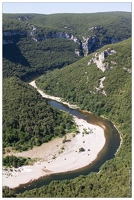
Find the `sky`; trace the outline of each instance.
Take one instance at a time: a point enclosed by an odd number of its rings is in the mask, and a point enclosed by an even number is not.
[[[28,3],[23,1],[24,2],[14,2],[16,1],[10,2],[2,2],[2,12],[5,13],[32,13],[45,14],[64,13],[94,13],[99,12],[118,11],[122,11],[131,12],[131,6],[132,8],[131,2],[108,2],[102,1],[104,2],[89,2],[91,1],[83,2],[78,2],[80,1],[74,2],[63,2],[65,1],[59,2],[61,1],[56,2],[54,1],[52,2],[48,1],[50,2],[43,2],[39,1],[40,2],[34,1],[28,1]]]

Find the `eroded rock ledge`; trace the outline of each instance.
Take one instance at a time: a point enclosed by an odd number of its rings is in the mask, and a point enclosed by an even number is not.
[[[98,68],[104,72],[107,70],[108,70],[113,67],[113,65],[117,64],[113,61],[112,60],[110,66],[108,62],[104,62],[105,58],[109,55],[112,55],[116,53],[116,51],[114,50],[112,50],[109,48],[105,50],[99,54],[100,53],[96,53],[94,58],[90,59],[90,62],[89,60],[88,65],[91,65],[91,63],[95,63],[97,67]]]

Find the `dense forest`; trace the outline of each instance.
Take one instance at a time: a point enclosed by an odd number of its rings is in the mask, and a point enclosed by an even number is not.
[[[60,68],[75,62],[75,61],[80,60],[83,56],[88,54],[105,45],[106,44],[118,42],[131,37],[131,13],[116,12],[114,13],[79,14],[62,14],[52,15],[22,14],[3,14],[3,73],[3,77],[10,77],[14,75],[22,79],[23,80],[27,80],[33,77],[38,75],[43,74],[48,71],[56,68]]]
[[[44,73],[49,70],[55,69],[56,68],[60,68],[64,66],[74,62],[81,58],[82,57],[77,57],[79,56],[74,53],[76,47],[77,50],[79,47],[77,44],[71,41],[60,39],[49,39],[46,41],[44,41],[37,43],[29,38],[30,39],[22,38],[19,42],[11,44],[4,45],[3,48],[3,77],[7,77],[16,76],[22,79],[22,80],[26,80],[33,77]]]
[[[66,101],[72,104],[76,104],[83,110],[92,111],[95,115],[104,117],[113,122],[121,135],[122,139],[121,147],[114,158],[105,162],[101,167],[99,173],[93,172],[86,176],[80,176],[74,179],[59,181],[52,181],[49,185],[27,191],[21,194],[17,194],[11,189],[7,187],[3,187],[3,197],[45,197],[98,197],[102,198],[115,197],[131,197],[131,180],[132,170],[131,155],[132,147],[131,143],[132,137],[131,132],[131,120],[132,116],[131,111],[131,92],[132,88],[131,83],[132,79],[131,74],[132,70],[131,43],[132,45],[131,32],[131,13],[118,12],[110,13],[80,14],[61,14],[47,15],[25,14],[4,14],[3,17],[3,136],[3,155],[8,147],[16,151],[21,151],[33,148],[56,137],[61,137],[70,131],[76,129],[71,116],[51,107],[45,99],[41,97],[37,91],[25,81],[41,75],[36,81],[37,86],[48,94],[61,97]],[[30,158],[26,159],[20,157],[8,156],[3,156],[3,165],[17,167],[32,162]],[[73,39],[67,39],[63,33],[69,34]],[[97,62],[101,62],[102,69],[97,67]],[[60,39],[59,33],[63,36]]]
[[[115,158],[106,162],[100,169],[99,174],[92,173],[87,176],[81,176],[73,180],[58,181],[54,181],[47,186],[42,187],[42,188],[24,192],[18,196],[23,197],[33,197],[31,196],[40,197],[126,197],[131,197],[131,116],[131,52],[131,39],[127,40],[116,44],[106,46],[98,51],[101,52],[108,48],[113,49],[117,52],[106,57],[105,62],[116,63],[112,68],[104,72],[97,68],[95,64],[88,66],[87,63],[93,56],[93,54],[63,69],[53,71],[44,76],[40,77],[36,82],[39,87],[51,94],[60,96],[72,103],[77,103],[83,109],[89,110],[98,115],[105,117],[114,122],[120,133],[123,141],[122,145]],[[99,79],[105,76],[106,78],[103,84],[106,95],[102,94],[101,91],[97,91],[95,87],[99,87]],[[88,77],[88,84],[87,81],[87,75]],[[75,98],[77,93],[77,99]]]
[[[131,88],[129,85],[131,80],[131,38],[122,42],[105,46],[94,53],[84,58],[65,68],[61,69],[57,69],[52,72],[49,72],[45,75],[38,78],[36,82],[38,87],[47,93],[54,96],[58,96],[64,98],[65,101],[76,104],[82,108],[80,109],[85,109],[99,115],[104,114],[102,115],[107,115],[107,111],[113,110],[114,101],[121,101],[121,97],[123,97],[124,93],[123,91],[127,92],[131,95]],[[105,70],[104,72],[98,68],[95,63],[88,64],[91,59],[98,53],[98,57],[102,53],[108,49],[116,52],[112,55],[107,55],[104,60],[102,64],[109,65],[109,69]],[[105,78],[103,82],[104,88],[99,87],[101,80],[104,76]],[[130,105],[130,101],[131,97],[125,100],[128,102],[121,102]],[[113,98],[112,101],[108,98]],[[103,93],[103,89],[104,90],[106,94]],[[117,96],[114,99],[113,96]],[[96,104],[93,103],[96,102]]]
[[[73,128],[75,127],[72,121],[72,117],[67,113],[63,113],[60,111],[51,107],[43,97],[31,86],[17,78],[13,77],[12,78],[4,79],[3,82],[3,148],[10,146],[16,150],[23,151],[33,147],[34,145],[38,146],[45,142],[47,142],[53,138],[58,136],[61,137]]]
[[[94,34],[90,28],[98,26],[103,28],[101,32],[102,37],[108,34],[111,34],[108,36],[112,37],[116,37],[116,39],[120,37],[124,38],[125,37],[131,35],[131,13],[127,12],[109,12],[105,13],[101,13],[79,14],[53,14],[49,15],[33,14],[3,14],[3,31],[12,30],[26,31],[28,23],[34,24],[37,27],[39,27],[47,33],[52,30],[65,31],[69,33],[75,34],[78,37],[82,38],[82,36],[88,37],[90,33],[91,34]]]

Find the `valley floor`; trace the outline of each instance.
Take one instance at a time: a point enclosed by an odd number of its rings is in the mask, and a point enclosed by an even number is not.
[[[31,166],[25,166],[10,170],[3,170],[3,186],[8,186],[13,189],[21,184],[27,183],[42,176],[46,176],[53,173],[72,171],[83,167],[91,163],[95,160],[98,154],[104,146],[105,142],[104,131],[101,127],[90,124],[83,120],[78,118],[74,117],[74,122],[78,125],[79,133],[74,135],[71,133],[66,135],[66,143],[62,143],[64,138],[57,138],[53,140],[38,147],[35,147],[31,150],[13,154],[16,156],[28,157],[33,158],[38,158],[38,161]],[[87,130],[88,134],[83,134],[83,129]],[[79,149],[84,148],[84,151],[80,152]]]
[[[105,127],[101,127],[94,125],[90,124],[84,120],[74,117],[74,121],[78,127],[79,133],[71,133],[66,135],[66,141],[64,137],[62,138],[57,138],[47,143],[45,143],[38,147],[35,147],[31,150],[26,151],[18,153],[10,153],[7,155],[12,155],[24,157],[28,158],[28,157],[37,159],[37,162],[30,166],[26,166],[20,167],[16,169],[12,168],[13,169],[3,169],[2,174],[3,172],[3,186],[8,186],[12,188],[18,187],[20,184],[24,184],[39,178],[45,176],[56,173],[72,171],[86,166],[93,162],[97,157],[98,153],[100,152],[103,147],[105,143],[105,138],[104,133]],[[30,84],[37,89],[42,96],[46,98],[54,98],[54,100],[58,100],[55,97],[46,97],[44,93],[38,89],[34,80]]]

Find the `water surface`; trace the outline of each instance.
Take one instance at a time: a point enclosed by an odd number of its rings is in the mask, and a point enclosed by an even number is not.
[[[98,117],[97,117],[91,113],[90,113],[76,109],[69,108],[68,106],[61,103],[57,102],[53,100],[48,100],[49,104],[52,106],[65,112],[69,112],[72,115],[85,120],[90,123],[96,125],[103,127],[105,127],[104,133],[105,135],[106,140],[105,144],[103,148],[99,153],[97,157],[92,163],[87,166],[83,167],[83,168],[68,172],[53,174],[52,174],[48,176],[42,177],[37,180],[36,180],[31,183],[24,184],[19,186],[20,187],[15,188],[15,191],[18,193],[23,192],[26,190],[30,190],[34,188],[38,188],[45,185],[48,185],[51,181],[56,180],[66,180],[75,178],[79,176],[80,175],[87,175],[91,172],[98,172],[102,164],[106,162],[106,160],[112,159],[115,155],[116,152],[120,145],[120,136],[114,125],[109,121],[105,119]]]

